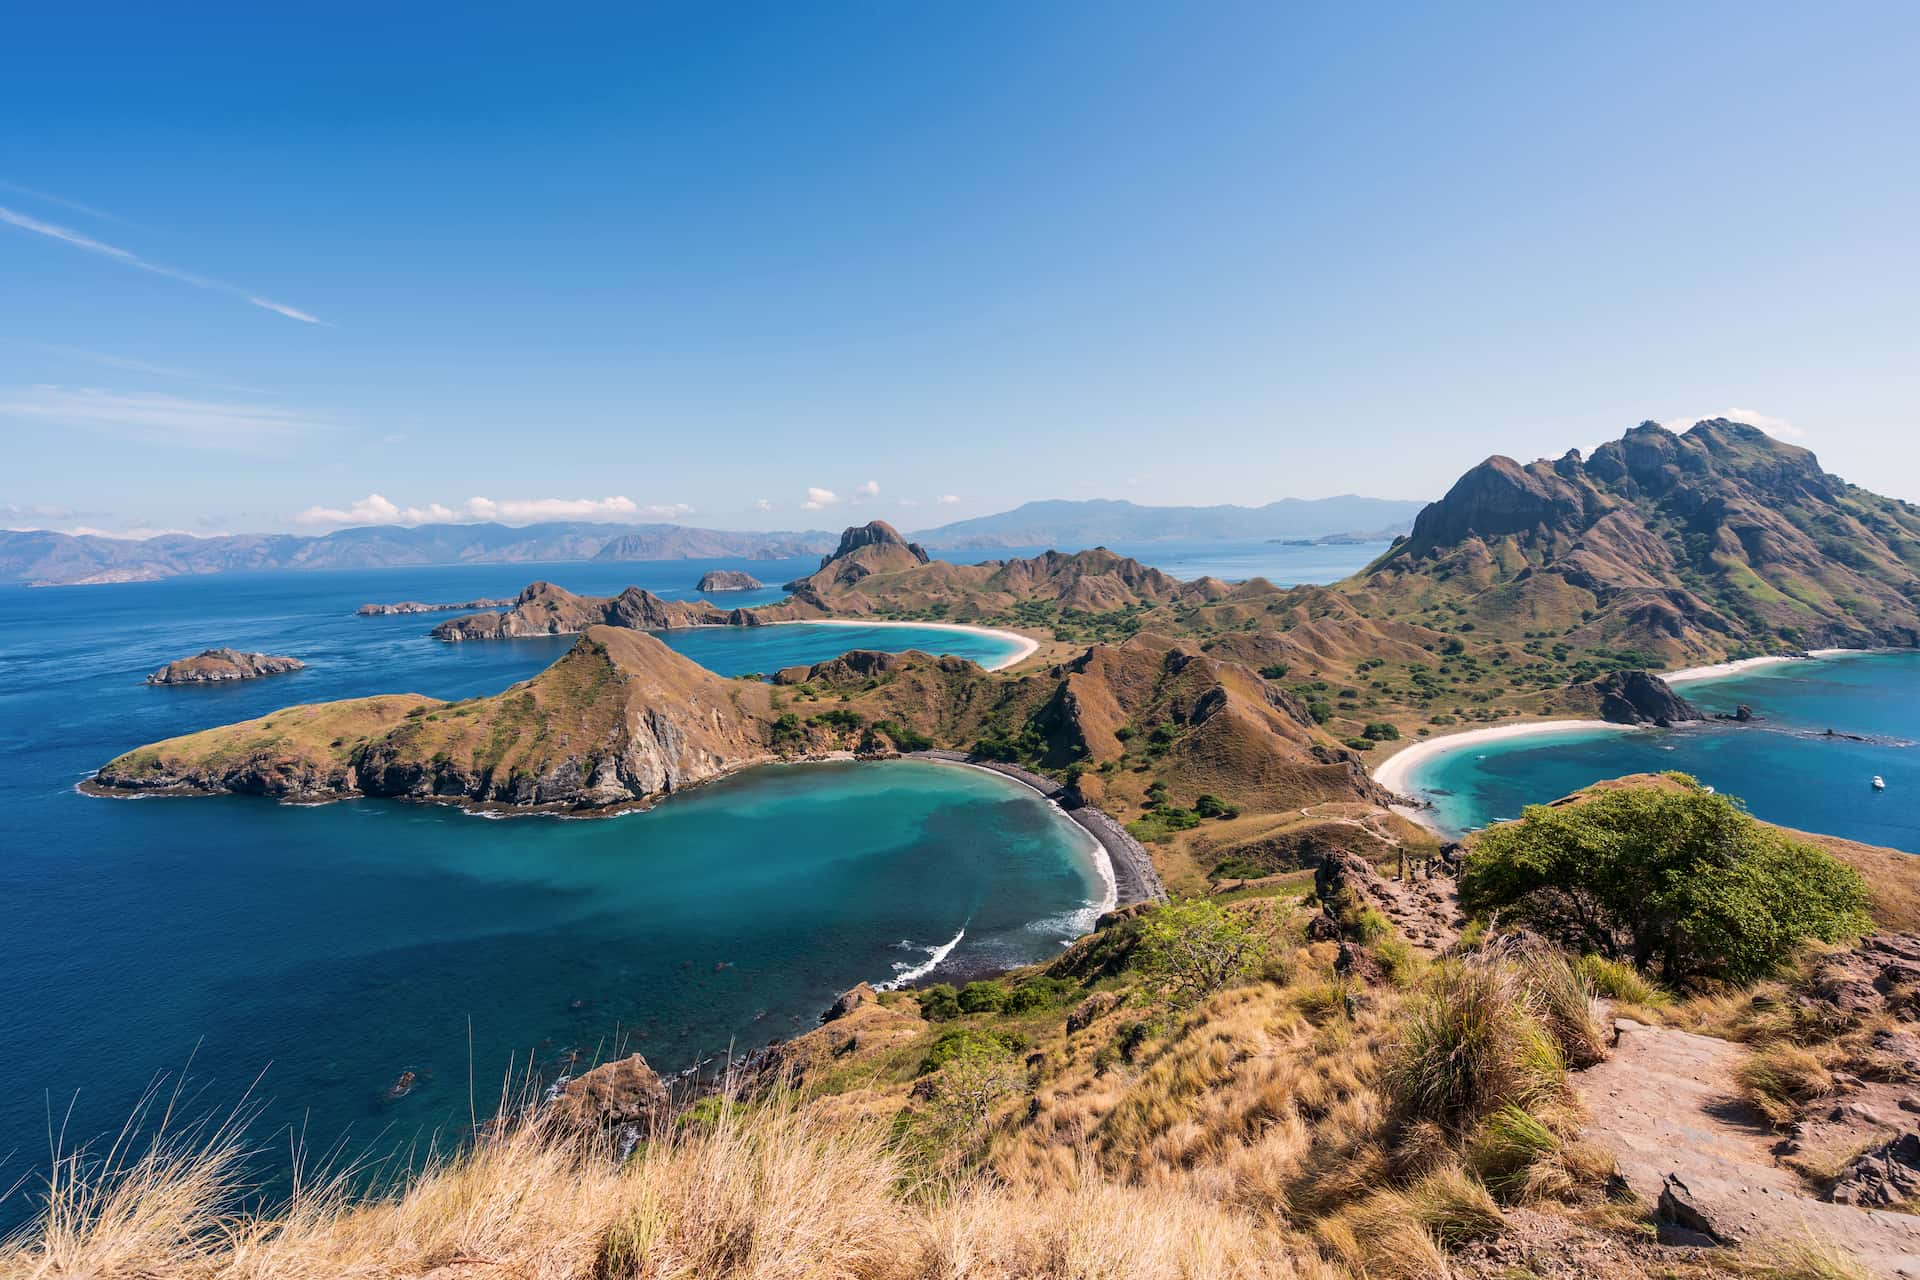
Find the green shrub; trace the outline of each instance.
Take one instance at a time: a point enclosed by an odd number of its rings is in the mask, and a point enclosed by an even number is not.
[[[1232,855],[1220,861],[1211,871],[1210,878],[1215,880],[1234,879],[1259,879],[1269,874],[1267,868],[1255,860],[1239,855]]]
[[[1259,669],[1259,673],[1265,680],[1276,681],[1282,679],[1288,674],[1289,668],[1288,664],[1277,663],[1264,666]]]
[[[1191,899],[1166,905],[1143,918],[1132,964],[1172,1008],[1187,1008],[1244,977],[1265,958],[1269,940],[1244,918],[1204,899]]]
[[[1061,1005],[1072,999],[1080,990],[1078,984],[1066,979],[1042,976],[1026,979],[1013,988],[1006,1001],[1005,1012],[1015,1014]]]
[[[1238,811],[1212,794],[1204,793],[1196,798],[1193,809],[1202,819],[1215,818],[1229,818],[1238,816]]]
[[[968,982],[957,994],[957,1002],[962,1012],[969,1014],[999,1012],[1006,1006],[1009,993],[1001,983],[989,980]]]
[[[1382,722],[1370,722],[1363,728],[1363,737],[1378,741],[1398,741],[1401,737],[1401,731],[1393,724]]]
[[[1856,872],[1822,852],[1760,825],[1733,801],[1717,794],[1632,788],[1602,793],[1566,808],[1529,807],[1519,821],[1495,827],[1479,836],[1459,879],[1462,903],[1471,912],[1494,911],[1612,958],[1625,949],[1639,968],[1655,967],[1667,983],[1702,975],[1746,982],[1774,970],[1798,944],[1810,938],[1836,943],[1869,928],[1867,887]]]
[[[874,723],[869,732],[886,737],[899,751],[908,752],[927,750],[933,745],[933,740],[926,735],[890,719],[883,719]]]
[[[1330,704],[1322,700],[1316,700],[1308,703],[1307,710],[1316,725],[1326,725],[1332,718],[1333,710]]]
[[[1366,738],[1345,739],[1345,745],[1356,752],[1370,752],[1376,744],[1373,740]]]
[[[919,1074],[924,1075],[939,1070],[955,1059],[977,1051],[995,1056],[1008,1056],[1024,1048],[1026,1044],[1018,1036],[971,1027],[956,1027],[942,1031],[930,1047],[919,1068]]]
[[[954,988],[948,984],[936,984],[918,991],[917,995],[921,1016],[929,1021],[945,1021],[958,1017],[962,1013]]]

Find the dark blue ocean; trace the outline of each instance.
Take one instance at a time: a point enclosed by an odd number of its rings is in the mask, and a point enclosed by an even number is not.
[[[427,636],[444,614],[359,619],[360,603],[508,596],[538,577],[596,595],[633,585],[684,598],[706,568],[742,568],[773,584],[816,568],[814,560],[503,565],[224,576],[96,587],[0,590],[0,1067],[0,1190],[45,1164],[50,1114],[80,1139],[115,1130],[155,1077],[188,1078],[197,1109],[221,1110],[253,1086],[266,1107],[251,1132],[272,1150],[279,1126],[302,1125],[309,1145],[379,1152],[466,1125],[471,1067],[483,1110],[508,1071],[555,1074],[572,1061],[637,1050],[666,1070],[808,1028],[837,991],[944,960],[948,973],[1041,960],[1088,926],[1105,889],[1083,834],[1025,789],[982,772],[923,764],[816,765],[755,770],[616,820],[482,819],[448,809],[374,800],[295,808],[253,798],[102,800],[78,795],[73,785],[111,756],[147,741],[262,714],[292,703],[406,690],[450,699],[494,692],[545,667],[571,644],[566,637],[446,645]],[[825,659],[851,648],[928,649],[993,662],[1007,642],[950,630],[792,626],[665,633],[667,643],[727,675]],[[1145,548],[1177,572],[1330,581],[1379,549],[1254,546]],[[167,661],[217,644],[294,655],[310,665],[301,673],[217,687],[146,687],[142,676]],[[26,1210],[19,1193],[0,1203],[0,1229]],[[778,599],[772,590],[716,597],[729,605]],[[384,1096],[403,1071],[417,1078],[406,1097]]]
[[[1710,714],[1749,705],[1760,719],[1749,725],[1704,724],[1667,731],[1582,731],[1490,743],[1439,756],[1416,768],[1410,785],[1434,801],[1438,823],[1455,833],[1519,814],[1523,805],[1551,801],[1600,779],[1642,771],[1683,770],[1724,793],[1741,798],[1761,818],[1793,827],[1920,853],[1920,653],[1851,655],[1763,666],[1733,676],[1676,685],[1682,695]],[[1875,775],[1884,777],[1885,791],[1870,786]]]

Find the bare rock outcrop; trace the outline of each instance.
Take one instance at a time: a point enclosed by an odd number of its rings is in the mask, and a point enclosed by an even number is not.
[[[254,652],[244,652],[224,647],[208,649],[195,656],[170,662],[147,676],[146,683],[156,685],[170,685],[216,683],[252,679],[288,673],[304,669],[306,663],[292,657]]]
[[[753,590],[761,589],[766,585],[748,573],[731,570],[713,570],[704,574],[697,583],[696,590],[706,593]]]
[[[646,1129],[667,1106],[671,1097],[664,1082],[639,1053],[594,1068],[559,1085],[550,1102],[551,1112],[559,1124],[584,1132],[614,1132],[627,1127]]]

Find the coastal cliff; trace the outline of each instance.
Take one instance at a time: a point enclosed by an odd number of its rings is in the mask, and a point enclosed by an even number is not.
[[[306,664],[297,658],[254,652],[243,652],[224,647],[204,650],[200,654],[170,662],[147,676],[146,683],[157,685],[216,683],[260,678],[303,670]]]

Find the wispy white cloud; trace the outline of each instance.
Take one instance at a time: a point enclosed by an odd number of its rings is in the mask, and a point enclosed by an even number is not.
[[[1806,430],[1786,419],[1751,409],[1734,407],[1715,413],[1678,417],[1665,420],[1660,424],[1672,431],[1684,431],[1700,421],[1713,418],[1723,418],[1752,426],[1779,439],[1797,441],[1807,437]]]
[[[311,325],[326,325],[325,321],[303,310],[265,298],[245,289],[224,282],[146,260],[130,250],[104,242],[67,227],[43,221],[0,205],[0,221],[26,231],[57,240],[91,253],[110,258],[125,265],[199,288],[238,297],[255,306]]]
[[[919,505],[917,500],[909,498],[897,499],[897,506],[904,508],[913,508]]]
[[[420,505],[400,505],[377,492],[341,507],[312,506],[294,516],[295,523],[306,525],[354,525],[387,524],[412,525],[476,521],[522,524],[554,520],[615,520],[636,518],[673,519],[693,514],[696,508],[684,503],[641,505],[626,497],[578,498],[495,499],[477,496],[454,508],[437,502]]]
[[[818,487],[808,487],[806,500],[801,504],[802,510],[819,510],[839,503],[843,500],[832,490]]]
[[[332,426],[318,415],[278,406],[222,402],[157,393],[124,394],[97,389],[37,386],[13,391],[0,390],[0,417],[21,418],[60,427],[97,430],[199,447],[227,447],[260,442]]]
[[[760,512],[772,512],[775,508],[775,504],[768,499],[764,498],[760,498],[755,500],[752,505],[754,510]]]
[[[156,377],[200,383],[211,389],[254,395],[272,395],[271,391],[251,386],[222,382],[194,370],[98,351],[45,343],[23,343],[19,345],[69,360],[80,360],[106,367]]]
[[[854,491],[856,496],[862,498],[871,498],[879,496],[880,488],[877,481],[869,480],[857,486]]]
[[[87,204],[10,181],[0,180],[0,188],[46,203],[56,205],[96,219],[129,226],[136,225],[123,217]]]
[[[958,495],[950,494],[944,494],[939,496],[936,500],[940,505],[951,505],[958,504],[961,500]]]

